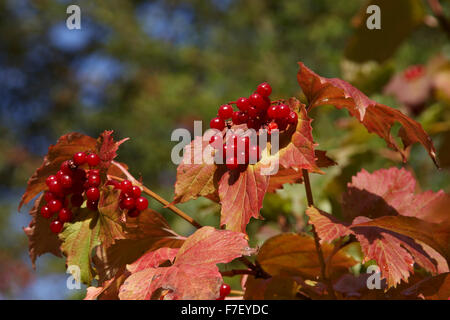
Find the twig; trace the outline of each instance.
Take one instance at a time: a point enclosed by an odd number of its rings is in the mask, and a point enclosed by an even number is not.
[[[244,269],[232,269],[234,270],[224,271],[220,272],[222,276],[233,277],[231,276],[240,275],[246,275],[244,274],[251,275],[256,275],[256,273],[254,270]]]
[[[442,29],[446,34],[449,39],[450,37],[450,22],[446,17],[444,14],[443,9],[439,1],[440,0],[428,0],[428,3],[433,13],[436,17]]]
[[[331,299],[336,299],[336,295],[333,288],[331,281],[327,278],[326,273],[326,266],[323,254],[318,235],[313,224],[312,227],[312,232],[314,237],[315,245],[318,256],[320,266],[321,270],[321,275],[322,281],[324,281],[327,286]],[[306,169],[302,169],[302,173],[304,181],[305,189],[307,198],[308,206],[314,206],[313,196],[310,183],[308,171]]]

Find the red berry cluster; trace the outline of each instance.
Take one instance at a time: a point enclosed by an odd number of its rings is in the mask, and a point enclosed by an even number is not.
[[[224,300],[226,296],[228,296],[229,295],[231,291],[231,287],[228,284],[224,283],[223,283],[220,288],[220,296],[215,300]]]
[[[415,65],[408,67],[403,73],[406,80],[411,81],[416,79],[420,77],[424,74],[425,70],[424,66],[422,65]]]
[[[119,205],[122,210],[127,210],[128,216],[133,218],[139,216],[140,212],[146,210],[148,207],[148,200],[141,196],[141,190],[138,186],[134,186],[131,181],[127,180],[123,180],[121,183],[115,180],[109,180],[106,184],[113,185],[115,189],[121,190],[120,197],[120,201]]]
[[[97,210],[98,200],[100,196],[100,192],[98,188],[101,183],[99,170],[94,168],[100,164],[100,157],[95,153],[77,152],[72,159],[65,161],[61,164],[60,169],[55,175],[47,176],[46,183],[49,190],[45,192],[44,197],[46,204],[42,206],[40,212],[43,217],[49,219],[57,213],[57,218],[51,222],[50,227],[51,231],[55,233],[61,232],[64,223],[72,220],[73,214],[71,209],[80,207],[83,204],[85,195],[87,202],[87,207],[93,210]],[[89,171],[80,167],[86,164],[89,166]]]
[[[269,97],[272,91],[271,86],[265,82],[259,85],[254,93],[247,98],[243,96],[236,101],[221,106],[218,111],[218,116],[210,121],[210,128],[222,131],[226,127],[231,128],[232,125],[237,125],[246,124],[249,129],[253,129],[258,132],[261,129],[267,129],[269,135],[274,130],[285,131],[289,125],[297,125],[298,119],[297,113],[291,110],[287,104],[271,101]],[[230,171],[239,168],[239,164],[245,165],[259,161],[261,156],[259,146],[250,144],[248,137],[242,137],[232,136],[231,141],[221,146],[222,137],[216,135],[211,138],[210,143],[215,149],[223,148],[224,161]],[[234,111],[232,104],[236,105],[239,111]],[[243,145],[239,149],[239,144]],[[244,150],[239,153],[238,150]]]

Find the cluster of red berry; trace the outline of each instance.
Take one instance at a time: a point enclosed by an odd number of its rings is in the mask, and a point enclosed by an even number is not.
[[[43,217],[49,219],[57,213],[57,218],[51,222],[50,227],[51,231],[55,233],[60,233],[65,222],[71,222],[73,217],[73,209],[81,207],[86,199],[86,207],[95,212],[98,208],[98,203],[100,196],[100,192],[99,188],[102,183],[100,172],[96,167],[100,164],[100,157],[95,153],[77,152],[71,160],[67,160],[62,163],[59,171],[54,175],[47,176],[46,183],[48,189],[44,194],[45,204],[41,208],[40,212]],[[148,206],[148,200],[141,196],[141,189],[127,180],[120,182],[113,180],[108,180],[106,184],[110,184],[122,191],[120,197],[121,197],[120,208],[128,210],[129,217],[137,217],[141,211],[145,210]],[[88,169],[83,169],[86,165],[90,168]]]
[[[403,73],[406,80],[411,81],[416,79],[420,77],[425,73],[425,69],[423,65],[415,65],[408,67]]]
[[[51,231],[55,233],[61,232],[64,223],[72,220],[73,213],[69,207],[73,208],[80,207],[84,201],[83,192],[87,200],[87,207],[93,210],[97,210],[98,200],[100,196],[99,188],[101,181],[99,170],[93,168],[97,166],[100,162],[99,156],[94,153],[87,154],[84,152],[79,152],[74,154],[73,158],[62,163],[59,171],[54,175],[50,175],[46,180],[48,191],[45,192],[44,197],[46,204],[42,206],[40,212],[43,217],[48,219],[57,214],[57,218],[50,225]],[[87,171],[80,167],[86,164],[91,168]]]
[[[148,208],[148,200],[141,196],[141,190],[138,186],[134,186],[131,181],[127,180],[123,180],[121,183],[115,180],[108,180],[107,185],[113,185],[115,189],[121,190],[120,197],[120,201],[119,205],[122,210],[127,210],[128,217],[135,217],[139,216],[140,212]]]
[[[220,296],[215,300],[224,300],[226,296],[228,296],[229,295],[231,291],[231,287],[228,284],[224,283],[223,283],[220,288]]]
[[[259,85],[254,93],[247,98],[243,96],[236,101],[221,106],[218,111],[218,116],[210,121],[210,128],[222,131],[227,127],[229,128],[233,125],[237,125],[246,124],[249,129],[253,129],[258,133],[260,129],[266,129],[269,136],[273,130],[285,131],[289,125],[297,125],[298,119],[297,113],[291,110],[287,104],[271,101],[269,97],[272,91],[271,86],[265,82]],[[216,150],[222,148],[225,163],[229,170],[233,170],[238,169],[240,164],[246,165],[254,163],[260,160],[260,150],[258,145],[251,145],[248,137],[242,137],[232,136],[230,142],[223,144],[223,136],[216,135],[211,138],[210,143]],[[236,105],[239,111],[234,111],[232,104]]]

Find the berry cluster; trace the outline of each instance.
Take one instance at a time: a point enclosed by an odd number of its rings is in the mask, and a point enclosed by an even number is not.
[[[122,210],[127,210],[128,216],[133,218],[139,216],[140,212],[148,208],[148,200],[141,196],[141,189],[137,186],[133,186],[132,182],[128,180],[124,180],[121,182],[114,180],[108,180],[107,185],[113,185],[115,189],[121,190],[120,197],[120,201],[119,205]]]
[[[253,129],[257,132],[261,129],[266,129],[269,136],[274,130],[285,131],[289,125],[297,126],[298,118],[297,112],[291,111],[288,105],[270,100],[270,96],[272,89],[268,83],[264,82],[259,85],[254,93],[247,98],[242,97],[235,101],[221,106],[218,111],[218,116],[210,121],[210,128],[222,131],[227,127],[229,128],[233,125],[237,125],[246,124],[249,129]],[[260,154],[259,145],[250,145],[248,137],[242,137],[232,136],[225,145],[221,144],[222,136],[216,135],[211,138],[210,143],[215,149],[223,148],[224,161],[229,170],[234,170],[239,168],[239,164],[247,165],[256,162],[260,160]],[[232,104],[235,104],[239,111],[234,110]],[[239,149],[239,144],[243,145]],[[231,150],[227,154],[226,150]],[[238,150],[244,150],[239,153]]]
[[[415,65],[408,67],[404,72],[403,74],[406,80],[411,81],[416,79],[420,77],[424,74],[425,70],[424,66],[422,65]]]
[[[50,227],[51,231],[55,233],[60,233],[65,222],[71,222],[73,217],[73,209],[81,207],[86,200],[86,207],[94,211],[98,210],[98,203],[100,196],[99,186],[103,184],[99,169],[95,169],[100,163],[100,157],[95,153],[79,152],[74,154],[71,160],[67,160],[62,163],[59,170],[55,175],[51,175],[46,178],[46,184],[48,189],[44,194],[45,205],[41,207],[40,214],[45,218],[49,219],[57,214],[57,217],[51,222]],[[122,190],[120,208],[128,210],[129,217],[135,217],[139,215],[140,211],[145,210],[148,206],[148,200],[140,196],[142,192],[140,188],[132,185],[130,181],[126,180],[120,183],[109,179],[106,184],[112,184],[117,188]]]
[[[223,283],[220,288],[220,296],[215,300],[224,300],[226,296],[228,296],[229,295],[231,291],[231,287],[228,284],[224,283]]]

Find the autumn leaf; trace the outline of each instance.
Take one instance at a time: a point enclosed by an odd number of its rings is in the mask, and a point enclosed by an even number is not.
[[[284,233],[268,239],[263,245],[258,253],[256,260],[266,272],[273,276],[278,275],[284,276],[288,275],[293,276],[298,276],[309,279],[316,279],[321,273],[321,269],[315,245],[314,239],[308,236],[291,233]],[[349,271],[347,270],[358,262],[348,255],[341,249],[332,255],[327,272],[329,277],[333,279]],[[332,244],[323,243],[322,249],[326,261],[335,248]]]
[[[325,78],[318,75],[304,65],[303,63],[299,62],[300,69],[297,75],[298,82],[309,101],[309,108],[325,105],[333,105],[339,109],[344,108],[348,110],[351,116],[355,117],[366,127],[369,132],[374,133],[384,139],[389,147],[400,152],[405,162],[406,156],[403,150],[415,142],[421,143],[425,148],[436,165],[436,151],[430,138],[419,123],[403,114],[398,110],[376,102],[370,99],[359,90],[343,80],[336,78]],[[399,147],[390,132],[395,123],[399,123],[401,127],[398,134],[403,143],[403,149]]]
[[[84,300],[119,300],[119,291],[120,287],[124,282],[130,273],[124,268],[118,272],[113,278],[102,283],[102,285],[98,287],[88,287]]]
[[[415,284],[411,287],[403,291],[402,290],[402,294],[408,297],[408,296],[419,297],[423,299],[432,300],[446,300],[450,299],[450,273],[444,273],[433,277],[429,277]]]
[[[286,276],[275,276],[268,279],[258,278],[254,278],[253,276],[249,276],[245,285],[245,289],[244,300],[295,300],[300,298],[297,296],[298,288],[301,286],[297,283],[295,278]]]
[[[97,153],[101,161],[99,167],[105,169],[110,168],[111,162],[115,159],[117,155],[117,151],[120,145],[130,138],[125,138],[119,141],[114,141],[113,136],[113,130],[108,130],[103,132],[97,140],[96,149],[97,149]]]
[[[71,159],[74,153],[95,149],[96,145],[96,140],[93,138],[83,134],[74,132],[75,133],[70,133],[60,137],[56,144],[49,147],[47,155],[44,158],[42,165],[37,169],[28,182],[27,188],[21,199],[18,210],[41,192],[47,189],[45,182],[46,178],[51,175],[56,173],[60,168],[61,163],[66,160]]]
[[[394,287],[402,280],[407,281],[413,271],[414,262],[433,274],[438,271],[436,259],[421,245],[422,242],[431,247],[448,260],[450,233],[438,225],[429,223],[412,217],[396,216],[387,216],[372,220],[362,216],[355,218],[352,224],[340,222],[332,216],[311,206],[306,212],[310,219],[310,223],[314,225],[317,232],[322,241],[330,241],[350,234],[354,235],[359,242],[364,255],[364,261],[375,260],[380,267],[383,278],[387,279],[388,287]]]
[[[170,290],[169,297],[173,299],[216,299],[219,295],[219,289],[223,279],[216,264],[221,263],[227,263],[240,256],[252,254],[254,250],[249,248],[244,234],[226,230],[217,230],[211,227],[203,227],[190,236],[179,249],[163,248],[147,253],[127,268],[132,274],[121,287],[119,295],[120,299],[150,299],[158,289]]]
[[[47,253],[51,253],[61,258],[61,252],[60,248],[61,242],[57,236],[57,235],[51,232],[50,226],[51,220],[44,218],[40,213],[40,208],[43,206],[44,198],[42,194],[35,202],[33,207],[30,211],[32,219],[28,227],[24,227],[23,229],[28,238],[29,244],[29,255],[34,269],[36,260],[36,259],[43,254]]]
[[[59,235],[62,242],[61,249],[64,254],[67,258],[66,264],[78,266],[81,272],[80,274],[82,283],[90,284],[95,274],[92,265],[92,257],[93,249],[97,246],[101,246],[106,249],[113,244],[115,240],[124,238],[120,216],[120,211],[118,208],[120,190],[116,190],[110,186],[102,188],[101,194],[99,202],[98,211],[93,211],[86,208],[80,208],[76,214],[76,220],[71,223],[66,223],[63,230]]]

